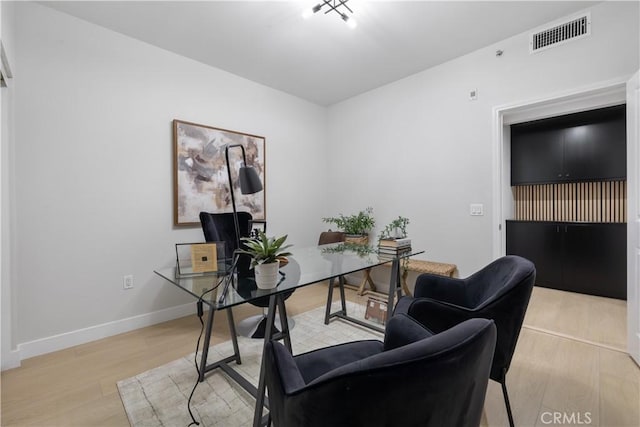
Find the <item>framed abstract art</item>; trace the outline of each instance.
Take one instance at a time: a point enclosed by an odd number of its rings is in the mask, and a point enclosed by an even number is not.
[[[199,213],[203,211],[215,213],[233,212],[225,157],[225,145],[230,144],[242,144],[245,148],[247,164],[255,168],[265,188],[265,137],[259,136],[177,120],[173,120],[174,158],[174,225],[181,226],[190,226],[199,225]],[[229,159],[237,210],[249,212],[257,220],[266,220],[265,191],[248,195],[241,194],[238,179],[238,171],[242,162],[242,150],[229,150]]]

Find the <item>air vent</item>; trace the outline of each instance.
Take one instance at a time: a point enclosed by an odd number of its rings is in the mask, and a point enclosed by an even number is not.
[[[530,35],[530,51],[531,53],[557,46],[566,42],[590,35],[591,25],[591,20],[590,13],[586,13],[579,16],[552,26],[545,28]]]

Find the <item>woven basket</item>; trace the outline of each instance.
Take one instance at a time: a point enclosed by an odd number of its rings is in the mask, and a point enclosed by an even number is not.
[[[348,243],[360,245],[368,245],[368,240],[369,240],[367,235],[346,235],[345,238],[345,243]]]

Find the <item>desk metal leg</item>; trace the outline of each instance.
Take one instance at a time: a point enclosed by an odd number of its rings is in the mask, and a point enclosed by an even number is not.
[[[373,330],[384,333],[384,329],[379,327],[347,315],[346,304],[344,290],[344,283],[341,279],[340,284],[341,302],[342,310],[331,313],[330,309],[331,307],[333,288],[333,283],[334,279],[331,279],[329,286],[329,290],[325,316],[325,324],[329,324],[330,318],[337,317],[352,322]],[[397,295],[398,301],[402,295],[402,290],[400,272],[400,259],[394,259],[392,263],[388,294],[387,307],[388,313],[392,313],[394,306],[394,300]]]
[[[333,288],[334,279],[331,279],[329,286],[330,286],[329,290],[325,316],[325,324],[329,324],[331,318],[337,317],[373,330],[384,333],[384,329],[361,320],[347,315],[347,310],[344,289],[344,279],[340,276],[339,282],[341,306],[341,310],[331,313],[331,308]]]
[[[209,308],[207,320],[205,327],[206,328],[201,357],[199,378],[199,382],[203,382],[205,378],[206,373],[219,367],[226,371],[225,366],[226,364],[234,361],[238,364],[241,364],[241,360],[234,320],[231,308],[227,309],[227,314],[229,326],[234,352],[233,356],[230,356],[217,362],[207,365],[208,354],[215,312],[212,308]]]
[[[325,325],[329,325],[331,307],[333,294],[333,290],[335,281],[335,278],[331,278],[329,282],[328,296],[327,301],[325,316]]]
[[[328,325],[331,317],[333,317],[337,313],[331,314],[331,308],[333,296],[333,290],[335,282],[335,278],[331,278],[329,282],[328,296],[325,314],[325,325]],[[336,312],[346,316],[347,314],[347,310],[346,303],[344,286],[345,284],[345,280],[343,276],[339,276],[338,279],[340,296],[341,306],[341,312]]]
[[[401,275],[401,264],[402,260],[398,260],[397,273],[396,271],[397,279],[397,294],[398,302],[402,295],[403,290],[408,291],[404,294],[408,295],[411,295],[407,288],[406,287],[406,283],[403,283]]]
[[[215,311],[211,308],[209,308],[208,313],[204,342],[201,357],[199,377],[199,383],[204,381],[207,364],[207,359],[213,323]]]
[[[278,311],[281,321],[281,334],[284,337],[285,345],[291,354],[292,350],[289,327],[288,322],[284,298],[280,297],[277,297],[277,303]]]
[[[392,263],[388,295],[387,310],[387,319],[389,318],[390,314],[393,310],[394,306],[394,297],[397,292],[398,301],[401,296],[401,287],[399,271],[399,259],[394,259]]]
[[[266,327],[263,348],[263,352],[260,371],[253,424],[254,427],[259,427],[262,425],[263,419],[262,415],[265,401],[266,383],[266,366],[265,357],[267,349],[267,343],[271,340],[276,308],[276,299],[279,297],[273,293],[269,298],[269,303],[266,323]]]
[[[258,389],[238,372],[228,365],[232,362],[236,362],[236,364],[241,364],[241,361],[232,309],[228,307],[227,312],[229,325],[234,351],[233,355],[217,361],[206,366],[210,338],[213,321],[213,312],[216,310],[210,310],[210,315],[208,319],[207,330],[207,335],[205,338],[205,346],[203,350],[200,374],[200,382],[202,382],[206,373],[219,368],[228,376],[249,393],[256,398],[259,396]],[[264,397],[264,389],[261,394],[264,403],[268,406],[268,400]]]
[[[236,358],[236,362],[239,366],[242,362],[241,361],[240,353],[238,345],[237,336],[232,310],[231,308],[226,309],[227,315],[230,333],[234,350],[234,354]]]
[[[344,290],[345,285],[345,281],[344,276],[340,276],[338,279],[339,283],[340,296],[341,300],[342,313],[346,316],[347,315],[347,311],[345,297],[345,288]]]

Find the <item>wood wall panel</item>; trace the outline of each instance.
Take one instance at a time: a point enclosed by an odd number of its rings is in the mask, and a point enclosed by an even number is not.
[[[601,182],[581,182],[516,186],[512,187],[512,191],[514,199],[514,219],[530,221],[549,221],[626,223],[627,194],[626,181],[605,181]]]

